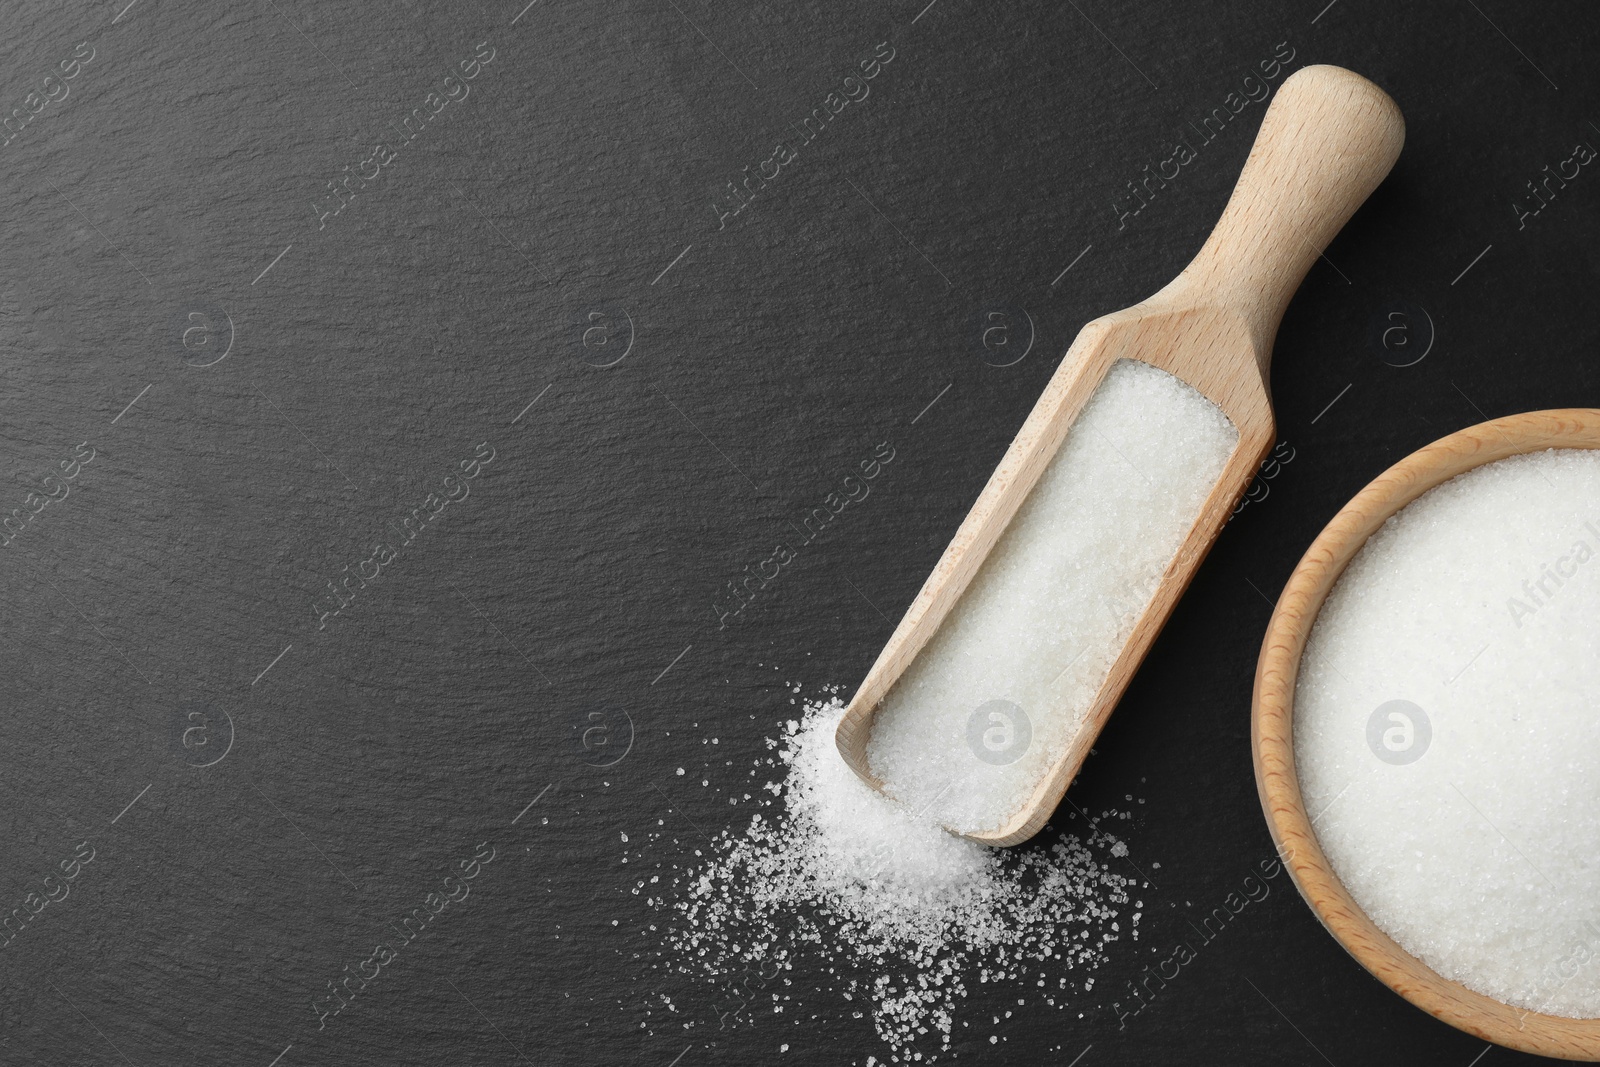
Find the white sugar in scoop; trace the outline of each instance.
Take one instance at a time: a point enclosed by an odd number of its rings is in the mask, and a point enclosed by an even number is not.
[[[1421,495],[1372,535],[1348,565],[1319,612],[1301,661],[1294,697],[1294,760],[1311,826],[1338,878],[1373,922],[1439,974],[1516,1008],[1579,1019],[1600,1016],[1600,450],[1564,449],[1508,458],[1470,470]]]
[[[1113,364],[1066,439],[944,623],[881,704],[866,754],[886,793],[932,821],[963,832],[993,830],[1017,810],[1077,733],[1093,702],[1237,444],[1238,433],[1221,411],[1190,386],[1149,364],[1123,360]]]
[[[1102,725],[1276,436],[1265,375],[1282,311],[1321,250],[1389,170],[1400,150],[1404,125],[1392,100],[1368,81],[1340,68],[1313,65],[1287,78],[1270,106],[1230,201],[1205,245],[1176,279],[1146,301],[1086,324],[936,567],[851,701],[836,733],[840,754],[863,779],[960,833],[990,845],[1016,845],[1041,829],[1061,799]]]

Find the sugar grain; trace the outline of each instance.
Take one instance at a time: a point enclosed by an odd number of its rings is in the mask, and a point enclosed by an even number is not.
[[[1088,401],[1059,449],[939,630],[892,688],[875,718],[867,759],[888,793],[934,821],[966,833],[997,829],[1020,808],[1078,731],[1096,695],[1196,519],[1238,440],[1237,430],[1215,405],[1177,377],[1141,361],[1118,360]]]
[[[681,968],[719,985],[753,974],[765,985],[798,967],[829,973],[843,1004],[860,1004],[885,1044],[889,1063],[931,1062],[949,1048],[959,1009],[970,983],[1009,983],[1063,1009],[1070,994],[1086,992],[1114,942],[1137,938],[1138,901],[1128,915],[1133,868],[1111,856],[1126,845],[1104,827],[1127,815],[1107,811],[1078,837],[1065,833],[1052,843],[1003,853],[951,835],[868,787],[841,761],[832,737],[844,709],[837,699],[810,702],[773,745],[786,776],[768,785],[774,814],[754,814],[743,832],[726,832],[660,904],[675,913],[669,943]]]
[[[1367,914],[1402,947],[1448,978],[1518,1008],[1579,1018],[1600,1017],[1600,670],[1600,451],[1554,450],[1485,464],[1428,492],[1390,519],[1353,558],[1319,614],[1303,656],[1295,694],[1295,762],[1314,830],[1338,877]]]

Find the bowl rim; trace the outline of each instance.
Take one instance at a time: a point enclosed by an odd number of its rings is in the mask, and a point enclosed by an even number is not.
[[[1495,1044],[1530,1053],[1573,1060],[1600,1060],[1600,1018],[1573,1019],[1514,1008],[1439,974],[1408,953],[1370,920],[1334,873],[1309,823],[1294,764],[1293,699],[1301,655],[1324,600],[1355,555],[1383,522],[1428,490],[1468,470],[1514,455],[1563,448],[1600,449],[1600,409],[1574,408],[1529,412],[1486,421],[1448,435],[1408,455],[1364,487],[1327,524],[1297,564],[1276,603],[1260,651],[1252,696],[1251,739],[1257,789],[1273,842],[1298,891],[1327,930],[1371,974],[1414,1005],[1458,1029]]]

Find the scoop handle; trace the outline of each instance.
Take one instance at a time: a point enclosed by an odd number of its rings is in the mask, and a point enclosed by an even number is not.
[[[1203,247],[1172,285],[1190,302],[1229,305],[1241,313],[1249,325],[1263,379],[1267,373],[1273,341],[1286,306],[1316,258],[1392,168],[1404,142],[1404,122],[1396,103],[1372,82],[1346,69],[1329,65],[1305,66],[1285,80],[1267,110],[1249,156],[1221,218]]]

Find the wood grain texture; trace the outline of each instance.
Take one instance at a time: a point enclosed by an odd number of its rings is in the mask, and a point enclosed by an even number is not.
[[[1301,655],[1320,608],[1351,559],[1386,520],[1429,489],[1475,467],[1513,455],[1553,448],[1600,448],[1600,409],[1567,409],[1528,413],[1489,421],[1452,434],[1408,456],[1365,487],[1328,524],[1297,565],[1277,603],[1261,648],[1253,696],[1252,743],[1258,791],[1276,847],[1300,892],[1324,926],[1368,971],[1415,1005],[1447,1023],[1483,1039],[1523,1051],[1568,1059],[1600,1061],[1600,1019],[1577,1020],[1523,1011],[1487,997],[1439,975],[1405,951],[1367,917],[1332,870],[1313,833],[1295,772],[1293,731],[1293,698]]]
[[[1029,798],[1003,825],[991,831],[964,835],[989,845],[1015,845],[1035,835],[1048,821],[1130,680],[1276,437],[1266,375],[1276,330],[1289,299],[1325,246],[1394,165],[1404,139],[1404,124],[1394,102],[1368,80],[1338,67],[1312,65],[1287,78],[1268,110],[1236,187],[1215,230],[1187,268],[1171,283],[1142,303],[1085,325],[941,558],[853,698],[836,733],[840,754],[864,780],[881,789],[866,756],[873,716],[895,682],[936,632],[1062,443],[1078,414],[1113,362],[1125,358],[1148,362],[1187,382],[1220,408],[1239,432],[1239,442],[1088,710],[1082,726]]]

